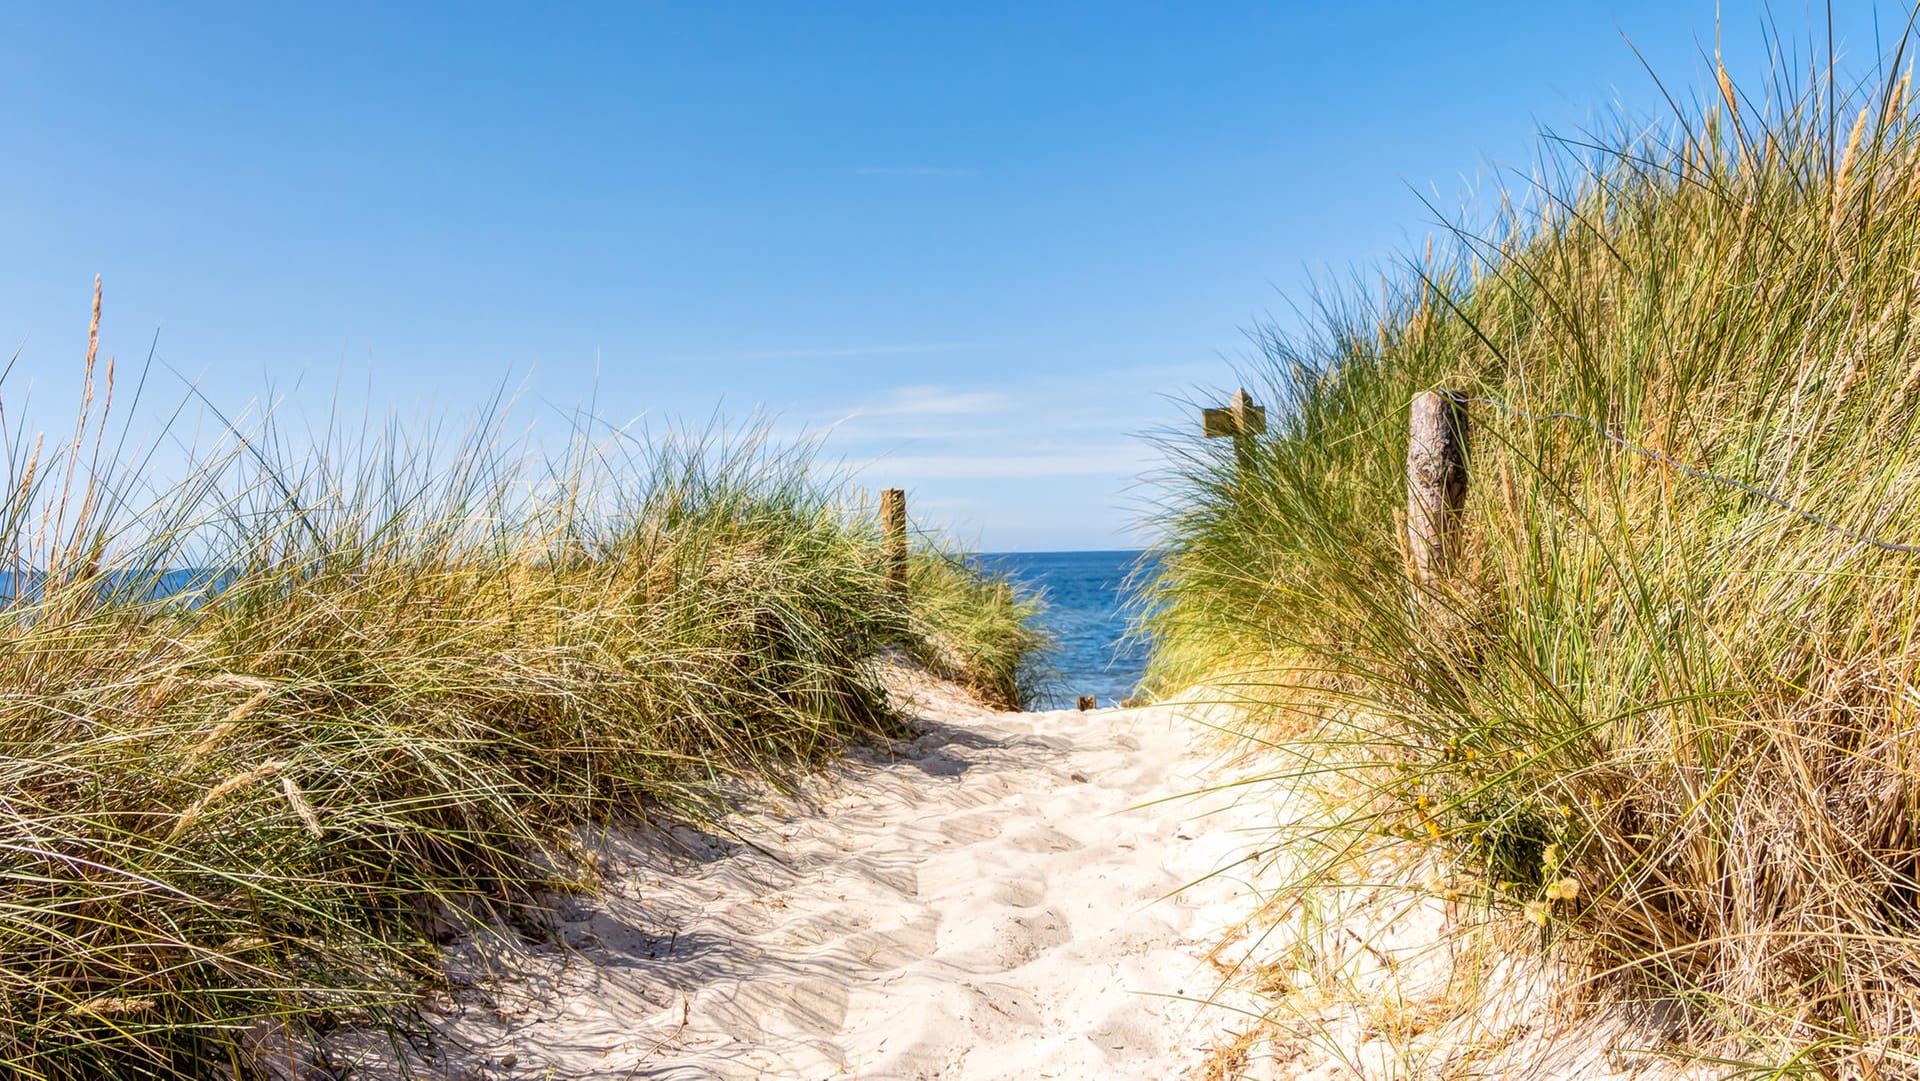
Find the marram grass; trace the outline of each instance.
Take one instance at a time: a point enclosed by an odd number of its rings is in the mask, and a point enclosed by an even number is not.
[[[932,672],[965,685],[988,704],[1007,709],[1020,709],[1035,674],[1033,663],[1050,642],[1037,623],[1044,607],[1040,596],[1019,590],[1009,577],[990,573],[961,554],[930,547],[915,551],[909,563],[908,594],[912,599],[913,625],[911,655]]]
[[[854,740],[899,731],[879,683],[879,657],[937,637],[952,672],[1017,701],[1010,665],[1033,645],[1028,606],[954,568],[918,573],[909,600],[887,585],[876,522],[812,467],[805,449],[781,449],[755,433],[642,440],[584,429],[563,461],[545,464],[486,425],[460,442],[390,431],[356,444],[332,431],[309,454],[290,454],[273,424],[239,433],[155,495],[118,464],[101,415],[111,394],[90,346],[85,401],[73,439],[27,439],[10,430],[0,514],[0,714],[0,1075],[49,1079],[250,1076],[249,1031],[290,1024],[301,1041],[339,1024],[384,1028],[404,1037],[420,987],[440,977],[433,932],[461,920],[513,922],[544,891],[569,888],[568,828],[587,820],[721,812],[728,777],[779,778]]]
[[[1906,74],[1849,87],[1790,71],[1788,58],[1761,88],[1744,93],[1724,74],[1665,123],[1548,141],[1536,176],[1502,197],[1498,220],[1412,260],[1379,301],[1338,306],[1313,340],[1265,340],[1267,399],[1280,405],[1244,479],[1220,447],[1174,438],[1166,547],[1152,591],[1153,678],[1163,690],[1212,677],[1269,706],[1266,716],[1307,743],[1299,774],[1338,766],[1365,794],[1341,829],[1296,838],[1321,858],[1301,885],[1339,882],[1348,863],[1383,843],[1436,848],[1452,865],[1447,887],[1542,923],[1551,948],[1587,976],[1584,991],[1679,1009],[1691,1053],[1819,1078],[1920,1076],[1920,555],[1855,540],[1920,545],[1920,121]],[[1498,402],[1473,404],[1464,555],[1436,598],[1416,607],[1403,544],[1408,402],[1435,386]],[[1830,520],[1839,533],[1735,487],[1710,482],[1611,443],[1582,421],[1532,419],[1563,411],[1696,469],[1733,478]]]

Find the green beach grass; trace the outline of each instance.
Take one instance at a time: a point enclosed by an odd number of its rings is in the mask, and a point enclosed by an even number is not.
[[[1261,705],[1259,738],[1297,740],[1280,770],[1295,781],[1332,768],[1361,792],[1340,822],[1289,837],[1309,858],[1301,889],[1331,888],[1385,845],[1436,856],[1468,899],[1539,922],[1546,951],[1574,966],[1584,995],[1658,1003],[1682,1017],[1679,1051],[1786,1077],[1894,1077],[1920,1072],[1920,553],[1920,488],[1920,134],[1903,43],[1862,82],[1844,82],[1782,44],[1776,71],[1745,89],[1722,71],[1693,98],[1669,84],[1673,115],[1545,141],[1537,169],[1501,193],[1490,225],[1456,230],[1386,279],[1380,297],[1336,299],[1313,337],[1264,336],[1260,379],[1273,421],[1243,479],[1222,446],[1172,436],[1165,558],[1151,586],[1154,684],[1164,691],[1208,680]],[[1404,541],[1409,400],[1436,387],[1474,397],[1463,554],[1427,606],[1443,616],[1415,622]],[[1829,527],[1737,486],[1703,479],[1672,463],[1737,481],[1827,520]]]
[[[885,579],[878,523],[806,447],[777,446],[759,429],[646,439],[581,423],[569,453],[552,462],[503,437],[498,409],[463,438],[328,430],[313,449],[273,421],[230,434],[158,493],[109,431],[112,370],[89,348],[83,402],[73,436],[29,438],[9,429],[0,513],[0,561],[17,594],[0,616],[0,1070],[20,1079],[250,1076],[248,1033],[264,1023],[310,1034],[353,1024],[409,1036],[419,992],[441,977],[434,935],[451,923],[514,925],[542,891],[592,888],[567,838],[582,822],[717,816],[732,777],[779,783],[854,741],[902,733],[879,681],[885,655],[938,651],[947,672],[1016,705],[1021,654],[1038,646],[1030,603],[949,559],[921,552],[905,599]],[[197,586],[167,571],[201,569]]]

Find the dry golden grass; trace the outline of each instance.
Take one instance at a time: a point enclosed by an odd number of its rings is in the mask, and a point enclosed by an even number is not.
[[[1033,607],[956,564],[902,599],[881,573],[879,527],[798,449],[769,445],[758,431],[647,441],[585,425],[565,459],[551,463],[501,439],[497,414],[462,439],[394,429],[354,446],[337,430],[308,447],[271,422],[230,436],[158,492],[111,453],[112,362],[97,387],[98,287],[75,438],[44,458],[45,438],[0,428],[8,500],[0,506],[0,1075],[29,1079],[246,1076],[266,1030],[288,1054],[331,1025],[386,1027],[403,1039],[422,988],[441,977],[435,935],[468,922],[513,925],[544,890],[576,889],[566,831],[588,819],[708,815],[724,808],[728,779],[749,775],[774,783],[852,741],[899,732],[878,677],[881,657],[939,636],[961,672],[1017,696],[1011,674],[1039,640],[1025,624]]]
[[[1314,725],[1294,775],[1346,761],[1367,794],[1336,829],[1294,839],[1320,854],[1303,883],[1338,884],[1363,835],[1439,851],[1484,882],[1497,911],[1522,912],[1544,927],[1554,955],[1584,972],[1586,993],[1679,1008],[1695,1053],[1813,1077],[1920,1076],[1920,570],[1920,444],[1920,130],[1903,75],[1848,88],[1784,68],[1750,93],[1719,71],[1703,105],[1666,121],[1549,141],[1537,178],[1503,199],[1495,221],[1412,263],[1380,307],[1341,307],[1316,340],[1267,339],[1269,399],[1284,403],[1244,485],[1217,448],[1175,439],[1167,559],[1155,585],[1156,679],[1166,688],[1236,669],[1247,696]],[[1441,593],[1414,607],[1400,539],[1408,400],[1437,385],[1475,396],[1464,558]],[[1408,610],[1439,606],[1449,618],[1414,622]],[[1753,490],[1702,479],[1688,468],[1736,480]]]

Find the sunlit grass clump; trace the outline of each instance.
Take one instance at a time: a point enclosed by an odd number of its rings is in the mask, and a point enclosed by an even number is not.
[[[1381,842],[1438,847],[1473,894],[1545,925],[1561,956],[1584,961],[1589,991],[1664,1002],[1689,1019],[1694,1050],[1832,1076],[1913,1076],[1920,1059],[1920,553],[1892,546],[1920,544],[1920,122],[1905,75],[1848,87],[1792,74],[1788,58],[1762,89],[1744,94],[1724,74],[1667,122],[1549,143],[1535,178],[1502,196],[1497,219],[1413,260],[1374,303],[1337,304],[1316,338],[1264,342],[1273,424],[1243,479],[1220,447],[1177,440],[1152,676],[1163,689],[1223,674],[1308,742],[1308,765],[1351,761],[1362,796],[1344,830],[1299,838],[1325,854],[1310,879],[1337,881],[1342,864]],[[1409,399],[1436,386],[1473,396],[1472,428],[1463,553],[1435,596],[1415,602],[1403,540]],[[1741,482],[1825,519],[1834,527],[1604,439],[1594,426],[1675,462]]]
[[[296,455],[272,424],[234,434],[155,495],[138,472],[119,470],[104,417],[112,377],[88,350],[86,405],[71,439],[27,438],[10,429],[0,511],[0,945],[0,1074],[25,1078],[250,1076],[261,1035],[295,1031],[297,1044],[343,1023],[406,1031],[409,1006],[440,971],[432,934],[464,920],[512,922],[544,890],[569,887],[568,829],[584,821],[718,813],[728,777],[772,779],[858,739],[900,732],[880,682],[880,657],[938,634],[955,673],[1018,698],[1002,675],[1028,609],[956,570],[903,599],[886,578],[877,523],[810,467],[809,456],[751,434],[645,439],[585,427],[559,462],[543,460],[486,424],[463,440],[391,430],[352,444],[337,430]]]
[[[1037,595],[1019,590],[1008,576],[990,573],[962,554],[931,547],[915,551],[909,563],[907,593],[912,600],[913,626],[911,655],[932,672],[965,685],[989,705],[1018,710],[1029,695],[1035,675],[1034,662],[1051,643],[1038,622],[1045,606]]]

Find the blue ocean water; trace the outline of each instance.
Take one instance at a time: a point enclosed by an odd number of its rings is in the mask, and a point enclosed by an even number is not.
[[[1133,693],[1145,669],[1145,643],[1127,640],[1123,607],[1126,577],[1142,556],[1139,551],[1088,551],[1082,552],[998,553],[977,555],[983,565],[1043,594],[1048,606],[1044,619],[1057,647],[1042,661],[1043,677],[1030,709],[1069,708],[1078,695],[1094,694],[1104,708]]]
[[[214,572],[195,569],[140,571],[104,570],[95,583],[96,595],[103,601],[110,598],[119,602],[144,604],[186,596],[189,607],[196,606],[207,597],[221,589],[229,578]],[[0,602],[23,600],[30,602],[37,600],[45,583],[45,571],[0,571]]]

